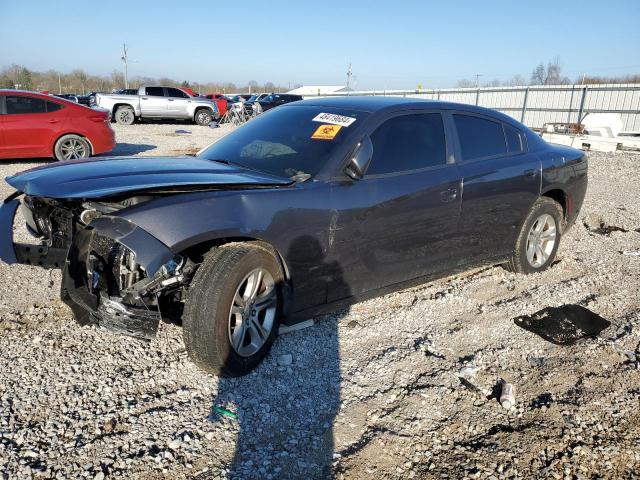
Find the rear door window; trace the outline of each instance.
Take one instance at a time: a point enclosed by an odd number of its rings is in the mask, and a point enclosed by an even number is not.
[[[446,147],[444,127],[442,117],[439,113],[423,113],[399,116],[387,120],[376,129],[370,137],[373,145],[373,155],[367,175],[377,175],[409,171],[434,166],[446,164]]]
[[[46,103],[43,99],[25,96],[18,96],[6,95],[6,114],[21,114],[44,113],[46,112]]]
[[[187,94],[181,90],[176,88],[168,88],[167,91],[168,91],[168,95],[169,97],[178,98],[188,98]]]
[[[146,94],[150,96],[154,96],[163,97],[164,95],[164,88],[162,87],[146,87]]]
[[[461,150],[461,155],[463,161],[495,156],[507,153],[507,145],[505,139],[505,134],[501,123],[480,117],[461,114],[455,114],[453,115]]]

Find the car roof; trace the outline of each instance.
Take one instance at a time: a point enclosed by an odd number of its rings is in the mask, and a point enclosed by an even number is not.
[[[33,96],[44,100],[71,106],[78,107],[89,108],[84,106],[60,96],[56,96],[60,94],[46,94],[38,92],[22,90],[4,89],[0,89],[0,95]],[[72,94],[62,94],[60,95],[64,95],[77,96]]]
[[[410,108],[432,108],[442,110],[456,110],[487,115],[492,116],[507,123],[518,124],[516,120],[498,111],[474,105],[428,99],[386,96],[337,96],[333,97],[323,97],[306,99],[302,102],[298,102],[286,105],[286,107],[300,105],[341,108],[364,111],[372,113],[384,110],[390,110]]]

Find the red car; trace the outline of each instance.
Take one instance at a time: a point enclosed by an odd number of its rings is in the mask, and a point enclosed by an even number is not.
[[[0,90],[0,159],[15,158],[52,157],[61,160],[83,158],[111,151],[115,145],[115,134],[111,126],[108,112],[93,109],[59,98],[32,92],[9,90]]]

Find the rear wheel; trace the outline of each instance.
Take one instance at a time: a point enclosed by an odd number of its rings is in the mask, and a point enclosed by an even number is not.
[[[516,243],[514,254],[507,265],[510,270],[520,273],[533,273],[545,270],[553,263],[559,246],[563,217],[562,207],[552,199],[545,197],[541,197],[534,204],[522,227]]]
[[[115,119],[118,124],[129,125],[133,124],[135,120],[135,113],[132,107],[128,106],[121,106],[116,109],[115,115]]]
[[[195,121],[198,125],[205,126],[209,125],[212,121],[212,116],[209,110],[205,109],[201,109],[196,112],[195,117]]]
[[[78,135],[72,134],[61,136],[56,143],[54,149],[54,155],[57,160],[69,160],[73,159],[86,158],[91,155],[91,148],[89,142],[84,138]]]
[[[186,349],[192,360],[201,368],[211,373],[223,376],[237,376],[246,374],[258,365],[268,352],[277,334],[278,322],[281,306],[281,286],[283,277],[279,262],[267,249],[253,244],[237,243],[217,248],[208,256],[195,275],[187,297],[183,322],[183,333]]]

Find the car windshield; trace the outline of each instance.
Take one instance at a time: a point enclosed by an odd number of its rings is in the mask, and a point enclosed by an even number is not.
[[[253,102],[257,100],[258,99],[258,95],[253,95],[246,101],[251,102]]]
[[[368,112],[315,106],[289,106],[271,110],[257,117],[219,140],[201,152],[199,156],[210,160],[221,161],[247,168],[289,178],[304,175],[315,176],[323,167],[337,146],[349,140],[356,126],[368,116]]]

